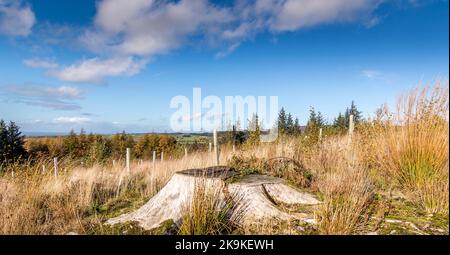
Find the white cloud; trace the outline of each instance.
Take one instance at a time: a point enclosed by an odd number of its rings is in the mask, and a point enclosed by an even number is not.
[[[95,27],[87,32],[81,40],[91,49],[102,50],[108,49],[112,52],[140,56],[149,56],[166,52],[180,46],[191,37],[202,38],[224,44],[230,44],[225,48],[235,47],[242,41],[263,30],[269,30],[275,32],[294,31],[302,28],[335,22],[363,21],[370,24],[374,19],[373,11],[377,8],[381,0],[331,0],[327,1],[305,0],[270,0],[236,1],[233,6],[226,7],[214,5],[206,0],[181,0],[177,2],[146,0],[137,0],[131,2],[127,0],[102,0],[98,5],[94,23]]]
[[[28,5],[21,4],[21,1],[13,0],[0,0],[0,34],[3,34],[11,36],[26,36],[30,34],[33,27],[36,21],[35,15],[31,9]]]
[[[60,117],[53,119],[53,121],[52,122],[56,124],[83,124],[91,122],[91,119],[86,117]]]
[[[54,87],[31,86],[23,85],[9,85],[4,87],[3,85],[2,90],[12,93],[16,95],[24,96],[29,97],[51,98],[60,99],[81,99],[82,91],[78,88],[66,86]]]
[[[98,83],[102,82],[104,77],[109,76],[133,75],[139,72],[146,64],[146,60],[137,61],[132,57],[119,57],[115,58],[106,59],[94,58],[82,61],[76,64],[71,65],[58,70],[50,71],[50,74],[63,81],[73,82],[94,83]]]
[[[59,65],[53,61],[52,60],[34,59],[26,59],[28,60],[24,60],[24,64],[30,67],[34,68],[38,68],[51,69],[58,68]]]
[[[38,106],[48,108],[56,110],[80,110],[81,108],[78,104],[73,102],[73,100],[78,100],[83,98],[81,90],[77,88],[73,87],[66,86],[54,87],[47,87],[28,85],[8,85],[0,87],[0,92],[5,93],[8,99],[14,101],[12,102],[27,104],[25,105]]]
[[[330,0],[326,1],[306,0],[255,0],[249,1],[237,0],[231,5],[218,5],[206,0],[182,0],[176,1],[154,0],[101,0],[96,4],[97,8],[92,27],[88,28],[78,40],[89,50],[101,56],[89,59],[48,72],[62,81],[92,83],[99,83],[109,76],[133,75],[139,73],[153,56],[166,53],[172,50],[195,41],[195,45],[205,43],[209,46],[221,48],[215,57],[223,57],[237,49],[243,42],[264,31],[279,33],[298,30],[303,28],[338,22],[360,22],[369,27],[377,24],[379,19],[374,13],[382,0]],[[47,69],[53,68],[51,63],[28,63],[28,64],[43,67],[47,64]]]
[[[275,8],[270,24],[271,29],[278,31],[294,31],[306,27],[335,22],[347,22],[365,19],[372,16],[372,13],[381,1],[379,0],[329,0],[325,1],[307,0],[286,0]]]
[[[105,37],[109,37],[108,44],[114,51],[132,55],[147,56],[165,52],[181,45],[187,38],[187,37],[199,32],[206,32],[214,27],[228,22],[233,18],[228,9],[215,7],[206,0],[182,0],[178,2],[165,2],[149,0],[139,0],[130,2],[125,0],[104,0],[98,3],[97,13],[95,17],[95,25],[98,32],[103,34],[92,40],[84,40],[94,42],[105,41]]]

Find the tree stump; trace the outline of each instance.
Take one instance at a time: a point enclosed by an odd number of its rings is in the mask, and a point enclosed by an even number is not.
[[[190,169],[177,172],[161,190],[144,205],[136,211],[113,218],[109,219],[106,224],[114,224],[132,221],[137,222],[140,227],[149,230],[159,227],[162,223],[168,220],[173,220],[175,224],[180,225],[185,211],[185,205],[190,203],[194,195],[195,185],[200,181],[209,188],[221,188],[222,199],[229,197],[236,198],[236,208],[242,212],[239,223],[243,225],[248,225],[269,219],[285,220],[298,219],[303,219],[297,214],[291,214],[283,211],[278,208],[279,203],[286,205],[315,205],[321,203],[314,196],[308,193],[299,191],[288,186],[284,180],[279,178],[255,174],[246,176],[230,183],[224,180],[237,175],[231,168],[218,166],[201,169]]]

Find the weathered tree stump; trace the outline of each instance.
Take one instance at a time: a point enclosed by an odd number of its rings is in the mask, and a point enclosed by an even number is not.
[[[175,224],[180,225],[185,212],[186,204],[189,204],[194,196],[195,185],[200,182],[210,188],[220,188],[223,195],[221,199],[230,198],[236,198],[236,210],[241,211],[240,224],[245,225],[249,225],[267,219],[287,220],[294,219],[302,219],[297,214],[290,214],[279,209],[277,205],[279,203],[286,205],[313,205],[321,203],[314,196],[308,193],[302,192],[288,186],[284,180],[279,178],[262,175],[249,175],[230,183],[224,181],[237,173],[227,167],[209,167],[211,168],[185,170],[177,172],[163,188],[143,206],[136,211],[110,219],[105,223],[110,224],[114,224],[135,221],[143,228],[149,230],[159,227],[162,223],[168,220],[173,220]]]

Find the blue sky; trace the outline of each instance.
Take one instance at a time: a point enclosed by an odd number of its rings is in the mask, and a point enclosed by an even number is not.
[[[397,95],[421,83],[431,83],[438,79],[448,81],[449,57],[449,1],[365,0],[336,0],[328,1],[294,0],[213,1],[201,0],[179,1],[121,0],[77,1],[38,0],[32,1],[0,0],[0,118],[17,122],[25,132],[67,132],[71,129],[78,130],[82,127],[89,132],[111,133],[123,130],[131,132],[170,131],[169,120],[175,109],[169,107],[171,97],[184,95],[190,98],[194,87],[202,88],[202,95],[231,96],[279,96],[279,104],[299,118],[302,125],[307,121],[309,107],[314,106],[330,121],[354,100],[366,117],[384,102],[393,103]]]

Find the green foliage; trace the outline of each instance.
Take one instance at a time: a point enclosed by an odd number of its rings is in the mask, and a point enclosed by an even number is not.
[[[126,150],[126,148],[133,148],[134,144],[134,140],[132,136],[128,134],[126,134],[124,130],[122,133],[114,134],[111,140],[111,141],[113,152],[113,156],[117,158],[122,158]]]
[[[352,101],[350,107],[347,107],[344,114],[340,113],[339,113],[338,117],[334,119],[333,127],[339,130],[339,131],[344,132],[349,129],[349,125],[350,115],[354,115],[353,119],[355,124],[355,126],[359,124],[363,121],[362,112],[358,110],[356,105],[355,105],[354,101]]]
[[[307,135],[310,142],[314,143],[318,142],[319,138],[320,129],[325,127],[326,123],[320,111],[316,113],[315,109],[312,106],[310,109],[310,115],[307,124],[306,130],[306,135]]]
[[[279,113],[277,122],[279,135],[283,136],[286,135],[300,135],[301,133],[301,129],[298,118],[295,118],[295,121],[292,114],[290,113],[289,112],[286,116],[286,112],[284,108],[282,108]]]
[[[287,126],[286,124],[287,120],[286,113],[284,107],[282,107],[279,113],[278,118],[278,131],[280,135],[282,135],[286,134],[287,130]]]
[[[261,132],[259,118],[257,114],[252,115],[252,119],[249,124],[249,136],[246,142],[249,145],[258,145],[260,142]]]
[[[27,157],[27,153],[24,147],[24,137],[20,131],[20,129],[14,122],[10,122],[8,126],[3,120],[0,120],[0,166],[9,164],[13,162],[19,161],[24,159]]]

